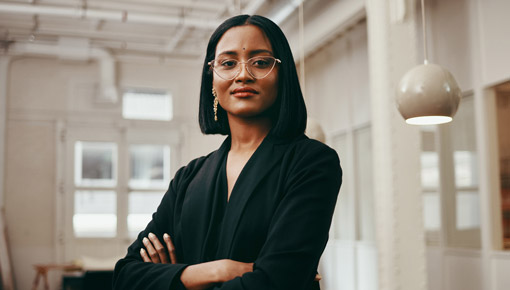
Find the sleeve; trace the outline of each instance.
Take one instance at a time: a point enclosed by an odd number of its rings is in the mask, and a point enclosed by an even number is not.
[[[182,178],[184,168],[181,168],[176,174],[155,213],[153,214],[151,222],[147,225],[146,229],[140,233],[135,241],[131,244],[125,257],[117,262],[114,270],[113,281],[113,289],[123,290],[138,289],[174,289],[176,290],[185,289],[180,281],[180,274],[187,265],[185,264],[163,264],[147,263],[143,261],[140,255],[140,250],[143,246],[142,239],[152,232],[163,242],[162,234],[167,233],[173,236],[173,216],[179,179]]]
[[[338,194],[342,180],[342,172],[337,154],[334,150],[324,145],[315,144],[315,145],[296,152],[295,158],[299,159],[290,169],[282,199],[279,204],[273,216],[265,243],[254,265],[254,271],[217,286],[216,290],[224,290],[231,289],[242,290],[279,289],[305,290],[313,289],[313,283],[320,257],[327,243],[329,230]]]

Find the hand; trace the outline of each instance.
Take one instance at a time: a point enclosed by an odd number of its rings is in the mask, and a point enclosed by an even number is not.
[[[140,254],[144,262],[160,263],[167,264],[176,264],[177,260],[175,252],[175,248],[171,239],[169,235],[165,233],[163,237],[166,247],[162,245],[157,236],[152,233],[149,233],[148,238],[146,236],[143,240],[146,250],[142,248],[140,250]]]
[[[175,253],[175,248],[169,235],[165,233],[163,236],[166,248],[162,245],[157,236],[152,233],[149,233],[148,238],[144,238],[143,242],[148,251],[141,249],[140,254],[144,262],[161,263],[166,263],[177,264],[177,259]],[[245,273],[253,271],[253,263],[245,263],[227,259],[213,261],[200,266],[205,266],[209,269],[211,265],[217,271],[216,276],[216,282],[226,282],[244,274]],[[317,274],[314,280],[319,281],[322,279],[321,274]],[[187,270],[187,272],[195,272]],[[188,273],[183,276],[186,277]]]

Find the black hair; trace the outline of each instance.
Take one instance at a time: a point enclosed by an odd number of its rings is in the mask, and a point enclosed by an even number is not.
[[[279,137],[292,138],[304,133],[306,127],[307,113],[297,74],[296,67],[290,47],[284,34],[277,24],[265,17],[256,15],[240,15],[228,19],[221,24],[212,34],[209,41],[203,66],[200,95],[199,116],[199,122],[201,130],[204,134],[215,134],[230,135],[230,130],[226,113],[219,104],[217,109],[218,121],[214,121],[212,86],[213,73],[208,63],[214,59],[218,42],[226,31],[233,27],[247,25],[255,25],[263,31],[270,42],[273,50],[274,57],[280,59],[278,81],[278,92],[277,99],[271,110],[273,121],[273,127],[270,133]]]

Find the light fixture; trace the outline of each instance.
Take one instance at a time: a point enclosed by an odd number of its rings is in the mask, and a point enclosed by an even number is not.
[[[451,121],[457,110],[461,97],[461,91],[453,75],[446,69],[436,64],[428,63],[425,13],[424,0],[421,0],[423,37],[424,55],[424,64],[414,67],[405,74],[400,81],[398,87],[396,100],[397,108],[408,124],[417,125],[432,125],[446,123]]]

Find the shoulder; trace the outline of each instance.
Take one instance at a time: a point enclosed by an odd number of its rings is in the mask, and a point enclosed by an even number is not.
[[[230,146],[230,137],[227,137],[218,149],[204,156],[199,157],[192,160],[186,165],[180,168],[175,175],[175,179],[179,178],[183,178],[195,175],[197,171],[201,169],[208,160],[213,161],[211,162],[217,161],[218,158],[227,151]]]
[[[340,161],[336,151],[322,142],[309,138],[304,135],[288,141],[282,143],[278,146],[283,146],[284,154],[282,162],[289,172],[290,175],[300,175],[305,172],[330,175],[333,178],[337,178],[341,179],[342,174],[342,170],[340,166]]]
[[[184,179],[191,176],[195,175],[197,171],[201,168],[206,160],[217,151],[214,151],[208,154],[209,155],[199,157],[192,160],[186,165],[179,168],[175,175],[174,179]]]
[[[323,159],[335,163],[339,163],[338,155],[336,151],[327,145],[317,140],[311,139],[304,135],[299,136],[282,144],[282,145],[286,147],[286,152],[287,158],[291,158],[295,162],[300,162],[305,161],[309,159]]]

